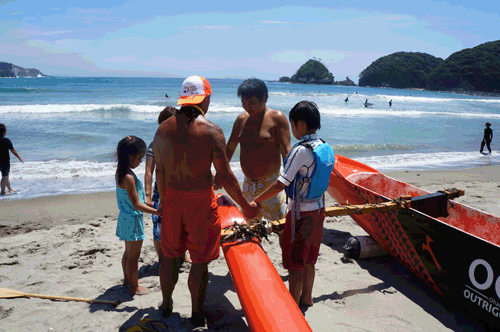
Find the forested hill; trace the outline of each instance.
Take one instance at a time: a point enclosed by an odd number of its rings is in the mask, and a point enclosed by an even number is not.
[[[333,75],[329,72],[325,65],[319,61],[314,59],[310,59],[299,68],[295,74],[290,77],[292,78],[284,77],[280,78],[280,81],[284,82],[301,83],[326,84],[334,84],[334,79]]]
[[[425,88],[429,79],[429,75],[434,68],[444,61],[444,60],[425,53],[413,52],[398,52],[379,58],[359,74],[359,86],[383,87],[404,88]]]
[[[500,40],[479,45],[473,48],[463,50],[452,54],[442,63],[433,69],[428,84],[428,89],[439,90],[480,91],[491,92],[500,92]]]
[[[4,62],[0,62],[0,77],[32,77],[47,76],[40,72],[39,70],[35,69],[28,69],[17,66],[10,63]]]

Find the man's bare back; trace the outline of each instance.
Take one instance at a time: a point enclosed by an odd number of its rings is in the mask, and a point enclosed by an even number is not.
[[[186,111],[184,107],[179,112],[162,123],[157,130],[154,140],[153,146],[156,164],[156,171],[158,190],[160,194],[160,201],[163,201],[164,188],[170,188],[183,191],[195,191],[212,187],[213,183],[211,168],[212,162],[218,174],[221,182],[227,192],[240,206],[246,216],[251,218],[257,214],[256,206],[250,206],[248,200],[244,198],[237,180],[230,167],[226,152],[225,138],[222,129],[208,120],[202,114],[196,114],[196,110]],[[210,102],[210,97],[200,105],[206,111]]]
[[[164,169],[168,170],[167,175],[164,180],[164,185],[168,188],[185,191],[191,191],[208,188],[212,186],[212,174],[211,170],[212,158],[212,152],[217,139],[224,139],[224,136],[220,137],[220,128],[212,123],[203,116],[197,116],[192,122],[188,124],[188,117],[183,113],[179,113],[167,120],[159,127],[155,137],[154,146],[159,157],[156,158]]]

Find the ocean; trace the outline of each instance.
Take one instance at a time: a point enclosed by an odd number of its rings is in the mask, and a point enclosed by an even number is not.
[[[175,106],[183,79],[167,78],[113,78],[44,77],[40,78],[0,78],[0,123],[7,125],[7,136],[25,162],[21,163],[11,154],[10,183],[17,193],[1,197],[0,200],[23,199],[43,196],[110,191],[114,191],[115,152],[118,141],[128,135],[135,135],[145,140],[147,144],[153,139],[157,126],[157,115],[166,106]],[[321,114],[322,129],[317,133],[332,146],[336,154],[347,156],[382,171],[438,169],[459,169],[500,164],[499,142],[498,135],[500,128],[500,97],[474,97],[455,94],[413,90],[293,84],[266,82],[269,90],[268,107],[282,111],[287,117],[291,108],[299,101],[308,100],[316,102]],[[229,79],[209,79],[213,93],[207,118],[221,127],[228,140],[235,119],[243,110],[236,94],[237,88],[243,80]],[[479,153],[485,122],[491,122],[494,135],[491,155],[483,155]],[[239,149],[231,162],[231,167],[240,181],[244,179],[239,164]],[[144,161],[135,171],[139,177],[144,177]],[[363,104],[367,98],[372,105],[366,109]]]

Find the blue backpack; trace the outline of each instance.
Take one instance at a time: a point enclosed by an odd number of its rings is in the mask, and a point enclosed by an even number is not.
[[[313,152],[315,161],[315,168],[310,178],[300,176],[298,172],[293,182],[285,188],[287,198],[294,199],[296,190],[297,183],[302,180],[304,182],[310,182],[307,195],[305,199],[309,200],[321,197],[328,188],[330,176],[334,166],[335,155],[331,146],[321,139],[323,143],[313,148],[311,143],[309,141],[300,143],[301,145],[309,148]],[[283,162],[286,164],[288,158]]]

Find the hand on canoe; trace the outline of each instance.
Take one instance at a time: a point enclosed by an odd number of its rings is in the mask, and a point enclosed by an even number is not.
[[[247,219],[251,219],[256,217],[260,209],[260,207],[254,202],[250,202],[252,203],[249,203],[248,207],[244,208],[242,206],[243,213]]]

